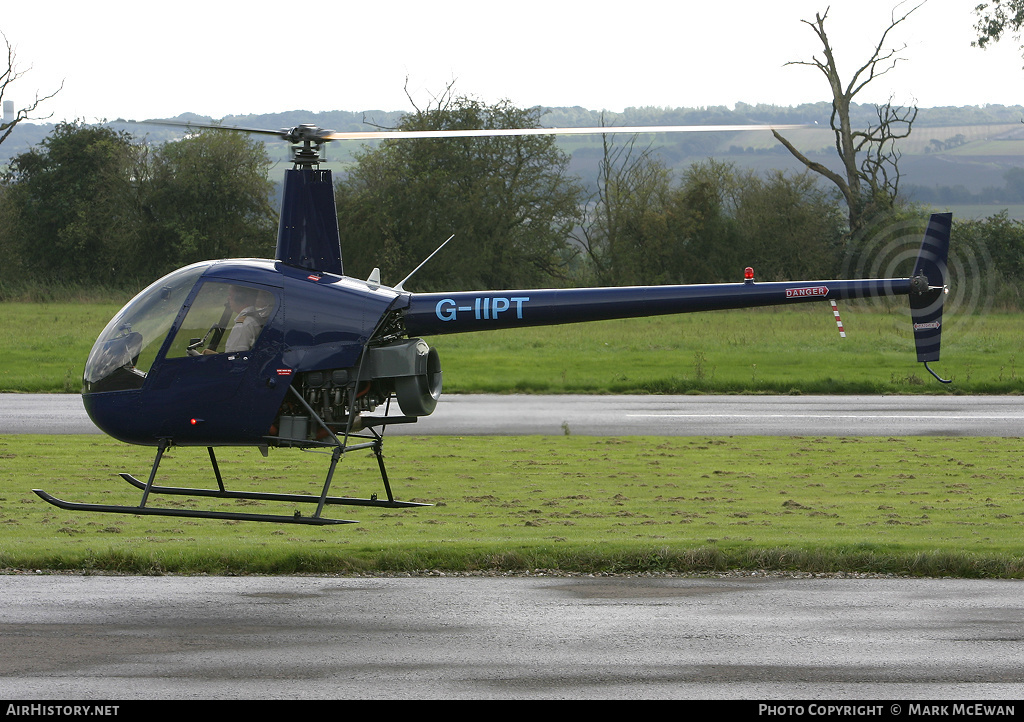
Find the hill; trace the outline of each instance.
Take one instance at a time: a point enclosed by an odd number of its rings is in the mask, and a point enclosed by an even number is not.
[[[1024,182],[1019,189],[1014,183],[1013,169],[1024,169],[1024,106],[977,106],[920,108],[911,136],[900,143],[901,190],[909,199],[959,210],[959,215],[988,215],[1009,206],[1014,217],[1024,217]],[[807,124],[809,128],[786,132],[788,137],[811,158],[831,167],[836,162],[829,122],[832,104],[825,102],[791,107],[737,103],[733,109],[722,106],[695,108],[629,108],[619,114],[576,107],[546,108],[541,123],[549,127],[772,123],[776,124]],[[766,132],[671,134],[643,137],[640,143],[650,143],[667,166],[680,173],[695,162],[711,158],[760,171],[775,170],[802,172],[802,167]],[[281,128],[308,122],[336,130],[353,131],[395,126],[404,111],[345,111],[313,112],[296,110],[272,114],[226,116],[218,121],[227,126]],[[599,136],[559,138],[559,146],[573,157],[571,167],[589,186],[595,184],[602,150]],[[44,140],[54,125],[22,123],[0,148],[0,164]],[[118,119],[109,124],[159,143],[180,135],[179,130]],[[335,170],[342,172],[353,157],[354,145],[334,144],[326,154]],[[874,106],[861,104],[853,106],[853,122],[865,127],[876,119]],[[270,139],[267,150],[275,161],[288,162],[288,148]],[[214,122],[212,118],[185,113],[175,119]]]

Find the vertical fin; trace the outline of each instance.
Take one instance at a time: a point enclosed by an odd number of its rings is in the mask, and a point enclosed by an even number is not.
[[[910,296],[911,315],[918,361],[925,363],[939,360],[943,306],[948,289],[948,276],[947,261],[951,230],[952,213],[932,214],[926,230],[912,276],[912,290]]]

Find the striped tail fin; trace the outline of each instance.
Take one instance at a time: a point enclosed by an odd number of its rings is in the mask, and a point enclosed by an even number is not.
[[[911,280],[912,286],[910,297],[911,314],[918,361],[924,363],[928,371],[940,381],[947,382],[936,375],[928,366],[928,362],[939,360],[941,337],[943,305],[948,289],[948,276],[947,261],[951,230],[952,213],[932,214],[925,233]]]

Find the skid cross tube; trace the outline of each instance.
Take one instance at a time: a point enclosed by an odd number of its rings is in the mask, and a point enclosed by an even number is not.
[[[160,439],[155,459],[147,482],[143,490],[142,498],[139,506],[144,509],[150,492],[161,460],[166,450],[170,445],[167,439]]]
[[[344,429],[343,440],[339,438],[326,422],[319,416],[293,384],[289,390],[334,442],[335,448],[330,466],[315,516],[319,516],[326,500],[333,473],[342,454],[359,449],[372,448],[376,458],[387,497],[387,502],[378,502],[375,493],[369,501],[375,505],[406,505],[410,503],[396,502],[394,499],[382,453],[383,435],[371,427],[364,427],[373,437],[371,442],[353,445],[349,445],[350,438],[370,438],[353,433],[353,428],[359,416],[355,403],[358,385],[367,356],[370,343],[385,326],[392,309],[401,296],[396,296],[390,303],[371,332],[363,343],[355,378],[349,385],[349,412]],[[416,417],[398,417],[390,423],[407,423],[416,421]],[[373,418],[374,423],[383,427],[390,421],[386,418]]]
[[[54,497],[41,489],[32,489],[43,500],[64,510],[222,520],[269,522],[314,525],[328,525],[357,523],[351,520],[328,519],[322,516],[323,507],[329,505],[361,506],[391,508],[403,508],[431,506],[427,503],[396,501],[393,497],[382,455],[382,436],[369,428],[373,438],[365,443],[345,445],[332,433],[335,443],[319,443],[314,445],[333,448],[331,462],[321,494],[314,495],[226,490],[213,446],[207,447],[217,485],[216,489],[160,486],[154,483],[161,462],[166,452],[173,444],[170,439],[160,439],[155,458],[146,483],[127,473],[120,473],[119,477],[143,492],[139,506],[115,505],[70,502]],[[386,500],[377,498],[376,493],[367,498],[329,496],[328,493],[335,469],[343,453],[368,448],[372,449],[376,457],[387,496]],[[316,511],[308,517],[296,511],[293,515],[261,514],[163,508],[147,506],[151,494],[187,496],[307,504],[317,504]],[[299,395],[303,404],[322,426],[327,426]]]

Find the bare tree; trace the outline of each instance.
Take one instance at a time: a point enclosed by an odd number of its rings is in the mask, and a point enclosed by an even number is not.
[[[39,118],[31,118],[33,114],[43,102],[54,97],[63,88],[63,82],[60,88],[50,94],[41,96],[37,90],[33,102],[15,111],[13,117],[0,116],[0,144],[2,144],[13,131],[17,124],[24,120],[44,120],[50,116]],[[0,37],[2,37],[7,50],[7,64],[6,69],[0,68],[0,101],[2,101],[13,83],[25,75],[32,68],[20,69],[16,63],[16,49],[1,30]]]
[[[900,152],[895,148],[895,141],[909,136],[918,108],[894,106],[890,103],[877,107],[878,122],[865,129],[854,129],[851,119],[851,105],[857,95],[871,82],[894,68],[906,46],[895,49],[887,48],[886,41],[889,33],[925,3],[921,2],[902,14],[893,11],[890,24],[882,34],[869,59],[857,69],[845,84],[840,76],[832,47],[825,28],[828,11],[816,15],[814,21],[803,20],[814,32],[822,46],[823,58],[815,56],[809,61],[793,61],[786,65],[803,65],[816,68],[827,78],[832,94],[833,104],[830,125],[835,135],[835,145],[843,170],[838,172],[808,158],[777,131],[773,131],[776,138],[807,168],[825,177],[837,187],[847,203],[851,236],[863,230],[868,216],[892,207],[898,193]]]
[[[654,156],[652,147],[638,148],[635,133],[626,143],[617,145],[613,140],[615,127],[609,127],[609,134],[602,136],[603,155],[600,162],[596,193],[588,204],[592,209],[586,222],[581,226],[577,237],[592,263],[598,282],[604,285],[668,282],[674,269],[668,267],[673,260],[678,263],[678,255],[670,251],[672,244],[666,225],[671,192],[670,173],[663,163]]]

